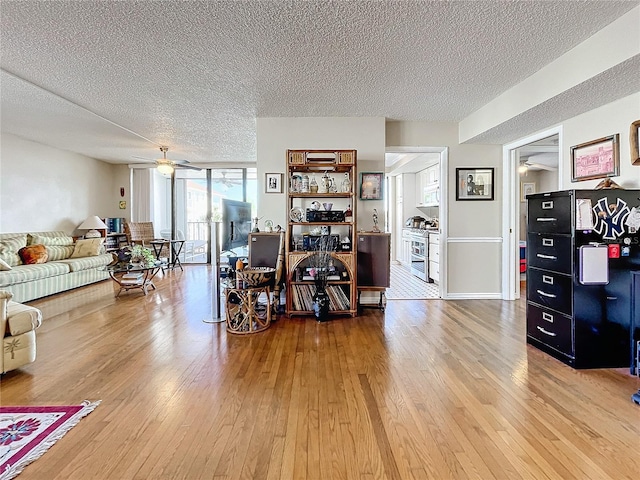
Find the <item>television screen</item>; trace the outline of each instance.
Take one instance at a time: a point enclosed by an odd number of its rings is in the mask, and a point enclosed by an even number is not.
[[[248,246],[248,236],[251,230],[251,203],[227,199],[222,199],[221,252],[230,251],[236,248]]]

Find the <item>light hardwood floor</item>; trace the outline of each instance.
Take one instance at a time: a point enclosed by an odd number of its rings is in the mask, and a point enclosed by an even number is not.
[[[640,408],[629,399],[640,383],[625,370],[573,370],[525,343],[524,302],[415,300],[389,301],[385,313],[368,308],[362,316],[319,324],[311,319],[280,319],[267,331],[251,336],[227,335],[223,324],[204,324],[211,312],[210,271],[206,266],[185,266],[184,272],[170,272],[147,297],[132,291],[114,299],[114,285],[109,281],[30,303],[44,311],[44,324],[37,332],[38,357],[35,363],[1,377],[0,400],[3,405],[51,405],[103,400],[100,406],[19,476],[19,480],[42,479],[480,479],[638,479],[640,468]]]

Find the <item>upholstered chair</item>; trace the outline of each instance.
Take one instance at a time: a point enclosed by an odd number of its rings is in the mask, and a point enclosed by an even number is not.
[[[35,331],[42,323],[42,312],[34,307],[11,301],[13,294],[4,290],[0,290],[0,331],[3,335],[2,348],[0,359],[0,373],[2,374],[35,361],[36,355],[36,340]]]

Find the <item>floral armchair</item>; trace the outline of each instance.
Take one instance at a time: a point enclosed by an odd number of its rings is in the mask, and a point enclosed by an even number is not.
[[[36,341],[35,330],[42,324],[42,314],[40,310],[30,306],[11,301],[13,294],[4,290],[0,290],[0,330],[3,334],[2,347],[2,353],[0,357],[0,375],[35,361],[36,356]]]

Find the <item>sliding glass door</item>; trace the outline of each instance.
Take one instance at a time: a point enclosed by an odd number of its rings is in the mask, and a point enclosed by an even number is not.
[[[210,228],[209,220],[216,221],[221,221],[221,202],[223,198],[251,202],[254,215],[256,211],[257,189],[257,177],[256,168],[215,168],[198,171],[189,169],[176,169],[175,174],[176,237],[186,240],[180,258],[183,263],[211,263]],[[167,223],[171,235],[171,199],[167,199]]]

